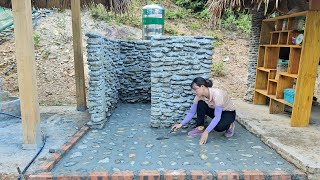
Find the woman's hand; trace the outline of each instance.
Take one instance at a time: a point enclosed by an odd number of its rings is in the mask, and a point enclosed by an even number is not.
[[[209,132],[206,130],[202,133],[199,143],[199,145],[202,145],[206,143],[208,136]]]
[[[171,127],[171,130],[175,131],[181,128],[182,126],[182,124],[180,123],[178,124],[176,124]]]

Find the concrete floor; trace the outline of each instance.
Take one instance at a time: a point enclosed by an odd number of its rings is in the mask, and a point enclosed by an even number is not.
[[[31,173],[41,164],[51,156],[49,152],[49,148],[55,149],[60,147],[65,142],[80,128],[88,121],[89,117],[88,113],[78,112],[76,111],[76,107],[66,106],[60,106],[58,107],[41,107],[40,110],[41,114],[41,118],[40,129],[46,133],[47,137],[47,141],[45,147],[34,163],[30,167],[27,173]],[[0,122],[0,179],[14,179],[18,174],[16,167],[20,167],[21,172],[33,157],[36,154],[37,150],[22,150],[22,128],[20,119],[11,118],[6,120],[1,119]]]
[[[314,106],[311,115],[309,127],[290,127],[290,113],[274,114],[269,114],[269,109],[267,105],[255,105],[249,104],[241,100],[235,101],[237,109],[237,120],[251,132],[260,137],[263,142],[274,149],[286,159],[300,168],[308,174],[310,179],[320,180],[320,106]]]
[[[291,173],[296,168],[281,157],[273,150],[265,145],[256,137],[237,123],[236,128],[235,135],[229,139],[224,137],[222,133],[210,133],[207,144],[199,147],[198,143],[200,136],[192,137],[186,135],[189,129],[185,129],[171,135],[169,139],[159,141],[155,139],[165,134],[170,130],[166,129],[154,129],[149,127],[150,119],[150,104],[119,104],[117,109],[110,118],[103,130],[90,130],[59,162],[52,171],[54,175],[61,175],[71,172],[88,172],[103,171],[112,172],[130,170],[136,172],[142,169],[149,170],[175,170],[179,169],[190,170],[232,170],[236,171],[247,170],[259,170],[264,172],[282,170]]]

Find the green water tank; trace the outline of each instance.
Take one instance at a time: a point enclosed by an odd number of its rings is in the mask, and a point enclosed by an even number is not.
[[[148,40],[149,40],[154,36],[159,36],[163,35],[164,31],[164,23],[165,13],[164,8],[159,5],[155,4],[150,4],[152,5],[147,5],[142,8],[142,17],[143,39]]]

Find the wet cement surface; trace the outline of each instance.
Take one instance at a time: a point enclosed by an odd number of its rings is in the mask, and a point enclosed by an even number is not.
[[[183,129],[176,133],[171,134],[169,139],[161,140],[156,140],[156,138],[164,135],[169,132],[169,129],[158,129],[150,128],[149,124],[150,118],[150,104],[119,104],[117,109],[110,118],[103,130],[90,130],[58,163],[52,171],[55,174],[60,174],[71,172],[82,172],[86,173],[96,171],[106,171],[111,172],[129,170],[137,172],[143,169],[150,170],[174,170],[178,169],[191,170],[233,170],[237,171],[246,170],[275,171],[280,170],[291,172],[296,168],[286,161],[273,150],[264,144],[255,136],[246,130],[237,123],[234,136],[229,139],[223,136],[223,133],[211,132],[208,139],[207,144],[199,147],[198,143],[200,136],[191,137],[186,135],[191,127],[187,129]]]

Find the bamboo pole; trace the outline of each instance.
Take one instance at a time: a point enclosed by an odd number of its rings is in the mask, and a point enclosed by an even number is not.
[[[71,0],[72,20],[73,38],[74,58],[75,75],[76,85],[76,89],[77,109],[79,111],[84,111],[87,109],[86,100],[85,84],[84,69],[83,59],[82,44],[81,22],[80,9],[80,0]]]
[[[31,0],[12,0],[12,8],[14,20],[15,45],[16,47],[16,55],[18,74],[19,90],[21,109],[22,122],[23,138],[23,149],[35,149],[37,146],[37,140],[38,132],[37,128],[40,121],[40,117],[39,108],[36,75],[35,56],[34,51],[33,32],[32,25]]]

